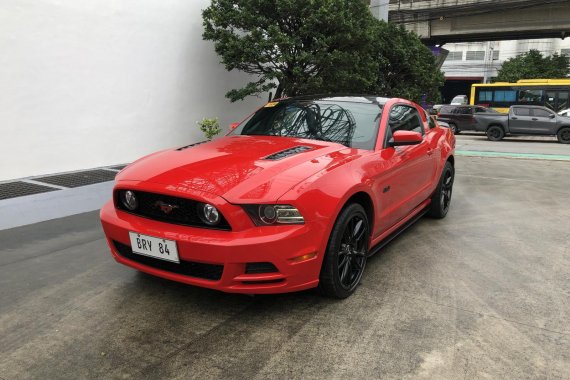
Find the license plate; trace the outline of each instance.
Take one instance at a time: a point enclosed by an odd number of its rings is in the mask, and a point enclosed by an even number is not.
[[[179,263],[179,259],[176,242],[172,240],[168,240],[141,234],[134,232],[129,232],[132,250],[134,253],[155,258],[172,262]]]

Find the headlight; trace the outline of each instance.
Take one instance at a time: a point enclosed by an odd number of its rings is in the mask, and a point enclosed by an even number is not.
[[[216,207],[210,204],[204,203],[200,203],[198,206],[198,214],[201,220],[208,225],[217,225],[220,221],[220,214]]]
[[[122,191],[120,194],[120,199],[122,203],[128,210],[133,211],[138,207],[138,202],[135,195],[136,194],[132,191],[128,190],[126,191]]]
[[[248,214],[256,226],[263,226],[279,224],[304,224],[304,219],[297,208],[290,205],[242,205],[244,209]]]

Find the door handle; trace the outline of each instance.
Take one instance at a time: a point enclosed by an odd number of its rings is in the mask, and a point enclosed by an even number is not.
[[[537,121],[539,119],[535,118],[532,118],[533,121]]]
[[[511,119],[515,120],[519,119],[516,117],[511,117]]]

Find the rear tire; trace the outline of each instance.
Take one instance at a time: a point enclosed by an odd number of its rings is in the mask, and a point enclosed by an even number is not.
[[[492,126],[488,128],[486,133],[488,140],[493,141],[499,141],[503,139],[505,135],[505,133],[502,127],[498,126]]]
[[[454,180],[454,166],[448,161],[447,161],[442,172],[437,188],[433,195],[428,215],[434,218],[441,219],[446,216],[450,208],[452,192]]]
[[[570,127],[563,127],[558,131],[557,136],[558,142],[564,144],[570,144]]]
[[[350,296],[355,290],[359,284],[366,264],[370,232],[369,222],[365,210],[360,204],[352,203],[344,208],[337,219],[330,235],[323,262],[320,275],[319,288],[323,295],[341,299]]]

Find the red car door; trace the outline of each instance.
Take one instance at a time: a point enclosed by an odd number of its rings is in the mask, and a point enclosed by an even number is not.
[[[388,120],[386,143],[383,154],[389,156],[394,155],[391,159],[394,165],[393,172],[397,174],[392,177],[393,183],[390,187],[390,193],[388,209],[386,213],[390,226],[405,218],[412,210],[429,197],[434,179],[436,162],[430,136],[431,131],[425,132],[424,121],[418,109],[414,105],[396,104],[391,108]],[[423,141],[417,145],[394,147],[389,146],[389,141],[393,132],[398,130],[405,130],[418,132],[425,136]]]

